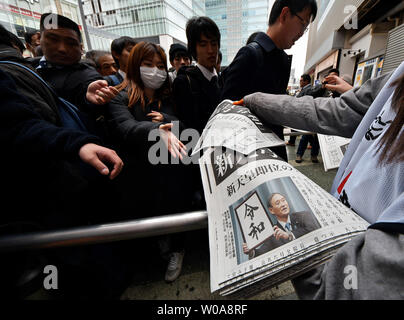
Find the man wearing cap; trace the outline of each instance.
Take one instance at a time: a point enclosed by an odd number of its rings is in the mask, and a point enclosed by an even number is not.
[[[178,70],[182,67],[184,66],[188,66],[191,64],[192,58],[188,51],[186,47],[181,44],[177,43],[171,45],[169,52],[169,56],[170,62],[173,67],[175,70],[169,72],[169,75],[171,84],[172,84],[177,75]]]
[[[105,134],[96,119],[103,119],[104,108],[99,104],[104,104],[114,97],[117,93],[116,89],[108,86],[108,84],[98,72],[92,67],[87,64],[80,62],[82,53],[82,39],[79,27],[75,22],[63,16],[51,13],[46,13],[41,16],[40,25],[41,38],[40,42],[44,55],[35,67],[44,80],[50,84],[58,95],[76,106],[82,112],[87,116],[88,120],[87,124],[92,131],[104,138]]]

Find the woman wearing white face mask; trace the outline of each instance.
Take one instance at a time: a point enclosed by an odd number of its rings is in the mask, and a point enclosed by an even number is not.
[[[181,158],[186,155],[185,147],[171,131],[173,125],[170,121],[179,121],[174,115],[174,111],[169,80],[167,71],[166,56],[162,48],[152,43],[140,42],[132,50],[129,57],[126,76],[124,80],[117,88],[120,92],[118,96],[110,102],[108,108],[111,127],[119,153],[125,160],[125,168],[121,178],[122,192],[121,205],[124,211],[135,215],[136,218],[163,215],[188,211],[190,199],[187,172],[188,168],[181,164],[162,165],[164,164],[152,165],[149,158],[149,150],[157,141],[148,141],[149,133],[153,130],[158,130],[160,136],[172,156]],[[159,242],[167,248],[165,253],[170,259],[169,267],[166,274],[166,281],[174,281],[179,275],[181,270],[183,253],[182,247],[183,237],[180,233],[180,237],[172,237],[171,247],[167,242]],[[165,151],[160,149],[160,153]]]
[[[177,157],[181,158],[185,155],[184,146],[170,131],[173,125],[169,122],[178,120],[174,115],[173,106],[169,84],[165,54],[162,48],[152,43],[140,42],[133,48],[129,57],[126,77],[122,83],[116,87],[121,93],[110,103],[109,110],[112,126],[118,137],[120,144],[128,142],[131,149],[133,146],[133,140],[141,143],[146,140],[150,131],[159,127],[161,135],[173,157]],[[122,104],[128,108],[121,108]]]

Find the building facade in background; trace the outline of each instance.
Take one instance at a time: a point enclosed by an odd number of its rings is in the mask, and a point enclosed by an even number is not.
[[[317,0],[319,8],[317,18],[310,27],[306,61],[305,72],[310,74],[314,80],[321,81],[331,68],[339,68],[341,75],[348,75],[355,86],[363,84],[366,80],[376,77],[397,67],[404,59],[404,30],[403,25],[404,19],[404,2],[400,0],[385,1],[377,0]]]
[[[111,32],[120,36],[129,36],[134,38],[139,41],[147,41],[160,44],[167,54],[172,43],[187,43],[185,31],[186,22],[193,16],[201,16],[205,15],[205,0],[198,0],[116,0],[82,0],[85,19],[88,25],[98,29]]]
[[[76,22],[79,26],[83,34],[83,44],[85,50],[91,49],[102,49],[109,50],[111,42],[117,36],[112,34],[89,28],[88,32],[88,36],[84,34],[83,27],[78,0],[0,0],[0,23],[10,31],[17,35],[20,39],[24,41],[24,33],[28,31],[39,30],[40,24],[40,18],[43,13],[52,12],[65,16]]]
[[[221,51],[223,55],[222,66],[226,66],[230,64],[240,48],[244,46],[247,40],[251,34],[257,31],[262,31],[266,32],[268,25],[269,4],[268,0],[205,0],[206,15],[216,22],[221,33]]]

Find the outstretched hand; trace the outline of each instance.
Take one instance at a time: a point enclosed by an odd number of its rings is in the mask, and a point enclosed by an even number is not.
[[[91,83],[90,84],[87,89],[86,97],[89,102],[93,104],[100,105],[105,104],[111,101],[119,92],[115,87],[109,86],[108,87],[108,82],[104,80],[98,80]]]
[[[159,126],[160,135],[164,142],[168,150],[174,158],[177,158],[177,155],[182,161],[183,157],[187,155],[185,145],[170,131],[174,124],[170,123],[168,124],[164,124]]]
[[[155,111],[151,111],[153,112],[147,114],[147,116],[152,118],[152,122],[162,122],[164,119],[163,115],[160,113]]]
[[[324,79],[327,83],[325,86],[326,89],[337,92],[341,94],[342,94],[352,89],[353,87],[348,83],[341,78],[339,77],[334,75],[330,75]]]
[[[114,150],[103,147],[93,143],[89,143],[82,146],[79,151],[79,156],[82,161],[90,165],[103,175],[108,175],[111,180],[115,178],[121,171],[123,167],[123,162]],[[112,168],[111,173],[107,166],[106,163],[110,164]]]

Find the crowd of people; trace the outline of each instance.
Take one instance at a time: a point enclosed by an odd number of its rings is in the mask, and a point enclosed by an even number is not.
[[[64,16],[48,13],[41,15],[40,30],[26,34],[24,45],[19,38],[0,25],[0,78],[3,101],[1,111],[1,140],[8,158],[1,158],[6,169],[4,180],[8,187],[4,194],[3,205],[14,208],[0,221],[3,226],[29,221],[30,225],[45,230],[140,218],[205,209],[203,190],[198,165],[172,161],[189,157],[190,151],[175,133],[190,128],[201,134],[217,105],[224,99],[241,100],[282,140],[284,126],[321,133],[352,137],[359,126],[353,142],[357,149],[351,148],[337,176],[332,193],[338,198],[343,187],[351,208],[373,223],[373,228],[341,250],[353,252],[356,246],[372,247],[379,240],[399,250],[399,235],[402,231],[404,205],[403,192],[403,112],[403,70],[370,81],[360,88],[352,88],[336,74],[330,74],[319,88],[309,88],[311,79],[303,76],[299,98],[286,95],[291,62],[284,50],[292,47],[316,17],[317,5],[315,0],[276,0],[269,17],[268,31],[253,34],[228,67],[221,69],[220,32],[215,22],[207,17],[193,17],[186,24],[187,47],[177,43],[171,45],[168,55],[171,67],[167,66],[167,55],[159,45],[125,36],[113,40],[110,51],[89,51],[83,58],[81,32],[77,24]],[[67,265],[84,266],[87,271],[103,262],[99,272],[88,271],[87,275],[105,284],[104,292],[119,296],[130,277],[129,263],[124,262],[129,251],[113,249],[108,244],[63,251],[59,258]],[[303,276],[295,282],[301,297],[346,297],[346,293],[330,287],[338,267],[338,259],[355,258],[344,252],[337,255],[326,268],[310,273],[310,283]],[[190,235],[176,234],[157,238],[160,255],[168,260],[165,280],[170,283],[180,276],[187,241],[198,241]],[[163,147],[160,151],[171,155],[171,164],[151,164],[148,151],[155,142],[148,139],[152,132],[157,133]],[[369,142],[360,141],[367,126],[381,112],[378,123],[387,132],[366,132]],[[377,265],[372,258],[372,253],[367,252],[371,265],[360,270],[363,280],[386,265]],[[287,162],[286,146],[271,149]],[[318,147],[312,138],[312,161],[317,162]],[[370,183],[373,192],[371,204],[363,192]],[[367,294],[365,289],[350,296],[357,299]],[[399,263],[397,255],[389,255],[388,263]],[[391,277],[399,276],[401,268],[395,268]],[[31,53],[31,58],[22,58],[25,49]],[[382,291],[369,285],[375,296]],[[385,284],[391,286],[401,284],[401,280]],[[364,179],[366,169],[373,175]],[[367,111],[378,109],[369,117]],[[299,150],[297,163],[303,155]],[[374,268],[370,275],[367,268]]]

